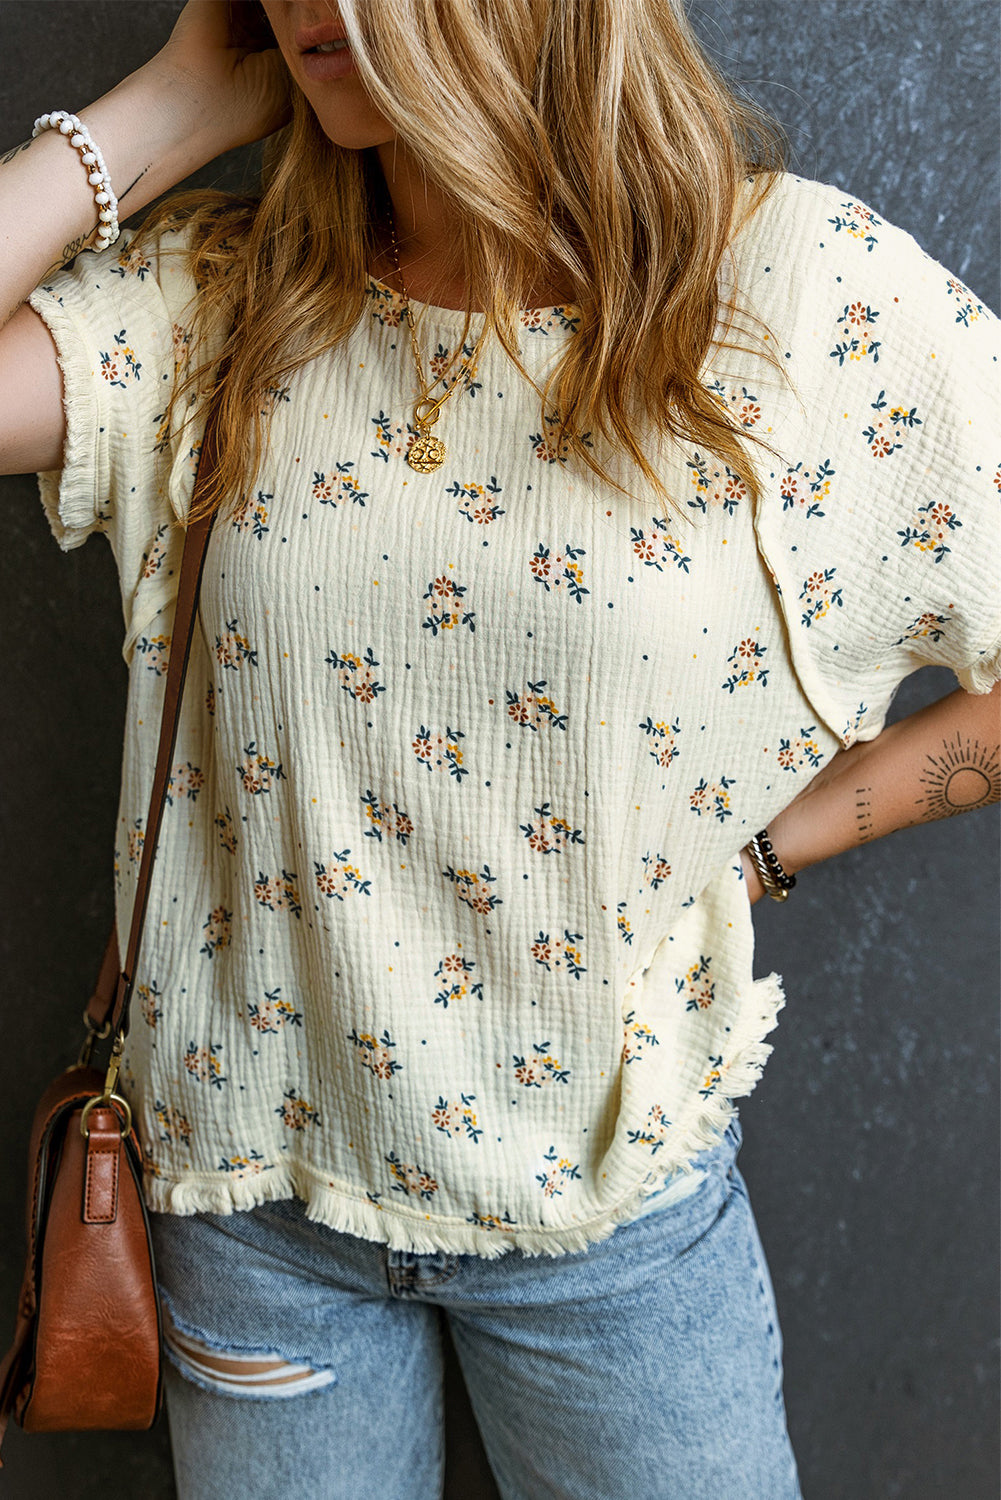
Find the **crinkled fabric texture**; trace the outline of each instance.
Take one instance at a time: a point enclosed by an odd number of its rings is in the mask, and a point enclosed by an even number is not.
[[[758,330],[713,351],[704,379],[744,428],[764,438],[761,505],[713,457],[665,440],[654,451],[678,513],[644,490],[627,499],[568,461],[534,396],[495,341],[470,365],[480,317],[436,430],[448,448],[443,468],[426,475],[409,468],[414,373],[400,295],[369,278],[363,317],[348,341],[268,394],[271,442],[239,515],[213,527],[122,1072],[144,1148],[149,1206],[174,1213],[224,1212],[295,1193],[324,1224],[411,1251],[564,1253],[601,1239],[716,1142],[763,1069],[784,997],[779,975],[752,978],[753,931],[738,852],[843,747],[878,734],[900,680],[926,662],[948,665],[966,690],[985,692],[999,675],[997,319],[907,235],[837,189],[786,175],[734,239],[731,274]],[[148,809],[183,536],[200,436],[197,414],[171,434],[163,418],[173,381],[189,356],[194,288],[174,237],[149,261],[129,246],[81,256],[30,299],[54,334],[64,375],[69,430],[63,471],[39,476],[52,533],[65,550],[104,530],[119,566],[130,682],[114,871],[119,939],[124,952]],[[521,314],[522,357],[539,382],[581,326],[577,306]],[[440,370],[461,333],[462,313],[415,303],[421,348]]]

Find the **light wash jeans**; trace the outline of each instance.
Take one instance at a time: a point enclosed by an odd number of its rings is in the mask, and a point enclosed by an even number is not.
[[[588,1249],[555,1257],[511,1251],[495,1260],[464,1254],[402,1252],[308,1221],[299,1198],[277,1201],[227,1215],[151,1213],[162,1303],[169,1319],[166,1400],[179,1500],[440,1500],[444,1465],[441,1318],[447,1319],[489,1461],[503,1500],[802,1500],[782,1396],[782,1340],[769,1272],[737,1157],[743,1131],[734,1118],[723,1141],[697,1158],[702,1177],[696,1190],[680,1199],[670,1186],[646,1200],[641,1215]]]

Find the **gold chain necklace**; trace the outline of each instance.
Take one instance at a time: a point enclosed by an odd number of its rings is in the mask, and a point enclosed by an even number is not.
[[[407,451],[406,462],[416,471],[425,473],[437,470],[444,462],[447,450],[444,443],[430,431],[438,419],[442,406],[455,391],[459,377],[457,373],[444,395],[433,402],[429,393],[438,382],[425,386],[420,354],[408,295],[400,266],[395,230],[395,220],[390,212],[393,260],[401,282],[419,386],[422,393],[414,407],[413,424],[418,429],[418,436]],[[486,331],[485,326],[473,354],[474,365]],[[459,368],[469,370],[464,360]]]

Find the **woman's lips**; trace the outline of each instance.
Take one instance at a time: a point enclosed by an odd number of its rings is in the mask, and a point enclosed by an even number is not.
[[[304,75],[312,82],[327,82],[357,73],[353,56],[349,46],[328,52],[316,52],[308,51],[301,54],[301,63]]]

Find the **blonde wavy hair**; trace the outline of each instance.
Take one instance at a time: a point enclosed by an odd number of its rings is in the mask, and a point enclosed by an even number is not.
[[[733,293],[721,307],[718,276],[744,203],[744,219],[756,209],[784,161],[784,139],[775,123],[735,95],[701,50],[679,0],[338,0],[360,76],[375,105],[445,198],[455,216],[454,270],[466,280],[465,320],[453,362],[462,356],[475,306],[542,403],[542,429],[559,459],[578,457],[607,485],[630,494],[595,456],[596,437],[628,457],[676,514],[688,513],[665,489],[638,437],[644,425],[713,454],[759,495],[749,444],[761,441],[737,426],[703,380],[711,345],[731,340],[740,323]],[[220,464],[194,515],[243,503],[267,440],[268,391],[349,335],[365,312],[367,270],[378,249],[375,231],[388,194],[375,149],[344,149],[326,138],[307,99],[291,81],[292,121],[266,144],[259,197],[204,191],[172,195],[139,229],[139,249],[164,228],[187,227],[183,240],[199,293],[194,333],[229,326],[213,398],[219,406]],[[523,289],[549,284],[572,285],[582,318],[541,390],[517,355]],[[192,359],[170,403],[198,392],[218,355]]]

